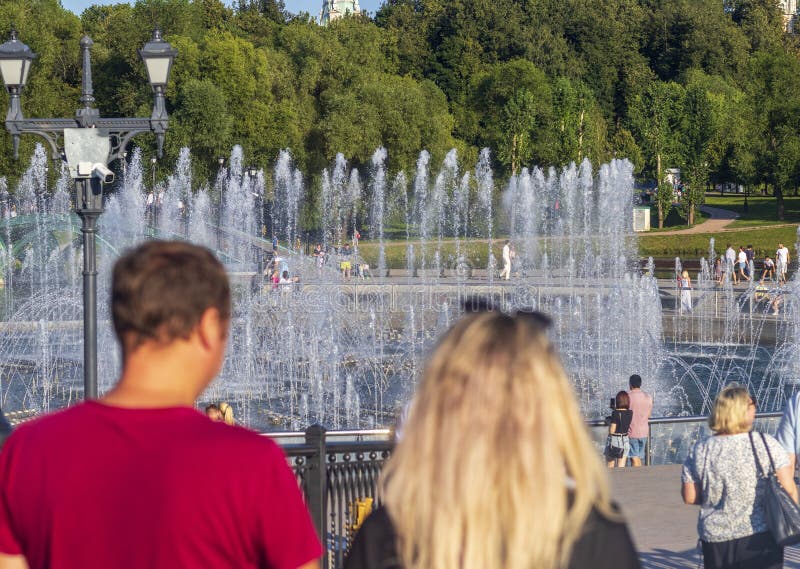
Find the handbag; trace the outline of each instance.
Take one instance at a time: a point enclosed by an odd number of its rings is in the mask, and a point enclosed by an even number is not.
[[[786,546],[800,543],[800,506],[794,502],[789,494],[780,484],[777,478],[774,462],[763,433],[760,433],[762,441],[767,452],[770,462],[770,472],[765,472],[757,455],[751,431],[749,436],[756,464],[761,477],[765,479],[764,504],[766,523],[775,540],[779,546]]]

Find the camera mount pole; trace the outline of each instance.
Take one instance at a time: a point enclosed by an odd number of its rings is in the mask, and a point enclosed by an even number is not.
[[[97,281],[96,246],[97,221],[102,211],[102,188],[99,180],[92,178],[75,180],[77,191],[76,196],[79,201],[76,205],[76,212],[82,221],[83,271],[84,344],[84,399],[93,399],[97,397],[98,384],[97,377]]]

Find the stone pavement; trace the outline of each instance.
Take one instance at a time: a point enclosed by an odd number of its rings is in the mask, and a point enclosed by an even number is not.
[[[702,558],[697,551],[697,535],[696,531],[698,507],[684,505],[680,496],[680,465],[666,465],[652,467],[616,469],[610,471],[614,499],[619,503],[626,517],[644,569],[696,569]],[[786,548],[784,568],[800,569],[800,547]]]

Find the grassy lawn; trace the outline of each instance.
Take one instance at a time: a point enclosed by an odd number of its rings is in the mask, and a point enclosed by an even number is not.
[[[475,268],[483,268],[487,267],[488,251],[488,240],[472,240],[467,242],[461,241],[461,253],[466,259],[468,264]],[[404,240],[387,241],[383,242],[387,267],[395,269],[405,269],[407,265],[407,246]],[[436,240],[427,243],[425,250],[416,242],[414,246],[415,265],[420,266],[424,254],[426,266],[432,266],[437,245]],[[378,249],[378,243],[362,241],[359,246],[359,254],[373,267],[377,267]],[[442,264],[447,267],[454,267],[457,254],[456,244],[454,240],[443,240],[441,254]],[[493,252],[498,263],[502,263],[502,249],[504,242],[504,238],[493,240]]]
[[[721,198],[718,194],[707,194],[705,205],[736,211],[741,217],[727,227],[736,230],[726,232],[671,235],[660,235],[660,231],[668,231],[686,228],[686,222],[674,208],[668,216],[663,230],[653,229],[648,233],[638,235],[639,256],[696,258],[708,256],[710,238],[714,237],[717,254],[723,254],[729,242],[737,249],[739,245],[753,245],[757,258],[774,255],[778,243],[783,242],[793,251],[793,245],[797,239],[797,226],[800,222],[800,197],[785,196],[786,221],[780,222],[776,220],[776,202],[773,196],[748,196],[748,211],[744,212],[744,194],[727,194]],[[461,253],[472,267],[487,267],[488,240],[472,240],[461,244]],[[386,265],[391,268],[401,269],[406,267],[406,242],[401,239],[385,241]],[[377,265],[378,248],[375,242],[362,241],[359,247],[361,256],[373,266]],[[442,263],[448,267],[454,266],[457,254],[455,241],[444,240],[442,250]],[[493,252],[498,263],[502,263],[501,252],[505,236],[498,236],[493,243]],[[426,265],[432,266],[436,244],[429,241],[425,253]],[[419,245],[414,246],[417,267],[423,255]],[[657,209],[651,208],[651,225],[657,225]],[[701,214],[696,223],[701,223],[709,217]]]
[[[685,229],[689,228],[686,219],[682,216],[677,208],[672,208],[664,221],[664,229],[658,229],[658,211],[656,206],[651,206],[651,233],[657,233],[663,231],[669,231]],[[708,219],[708,216],[696,210],[695,215],[695,224],[699,224]]]
[[[712,194],[706,194],[705,204],[712,207],[716,207],[737,212],[740,217],[729,226],[730,228],[775,225],[785,223],[800,223],[800,197],[784,196],[785,214],[785,221],[777,221],[777,203],[774,196],[748,195],[748,210],[744,212],[744,194],[726,194],[722,197],[717,193]]]
[[[708,256],[709,242],[710,238],[715,237],[715,248],[718,255],[723,254],[729,242],[737,249],[739,245],[753,245],[757,258],[763,258],[767,254],[773,256],[779,242],[783,242],[793,251],[793,245],[797,238],[797,225],[777,227],[752,227],[728,232],[672,235],[659,235],[658,232],[638,235],[639,256],[696,258]],[[472,267],[483,268],[487,266],[488,240],[472,240],[461,244],[461,253]],[[406,265],[406,244],[404,240],[386,240],[385,245],[386,265],[395,269],[404,269]],[[362,241],[359,247],[359,253],[373,267],[377,266],[378,247],[376,242]],[[445,267],[454,267],[456,254],[456,243],[451,240],[444,240],[442,248],[442,260]],[[493,250],[497,263],[502,263],[501,256],[504,237],[494,239]],[[435,241],[428,243],[425,253],[427,267],[432,265],[436,246]],[[423,252],[418,244],[414,246],[415,264],[419,267]],[[556,243],[551,240],[551,247]]]
[[[640,235],[638,240],[640,256],[667,257],[691,257],[696,258],[708,256],[709,242],[711,237],[715,237],[715,248],[718,255],[723,254],[728,242],[738,251],[738,246],[752,244],[755,251],[756,258],[762,258],[766,255],[774,256],[778,243],[782,242],[792,251],[796,238],[797,226],[784,226],[782,227],[771,227],[753,228],[730,232],[671,235],[662,235],[654,234]]]

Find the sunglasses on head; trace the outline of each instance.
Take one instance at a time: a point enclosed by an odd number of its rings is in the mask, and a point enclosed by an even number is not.
[[[466,313],[496,312],[508,317],[522,319],[534,327],[543,331],[548,330],[552,325],[552,319],[547,315],[536,310],[520,308],[510,312],[502,310],[498,302],[490,297],[482,296],[470,296],[461,301],[461,309]]]

